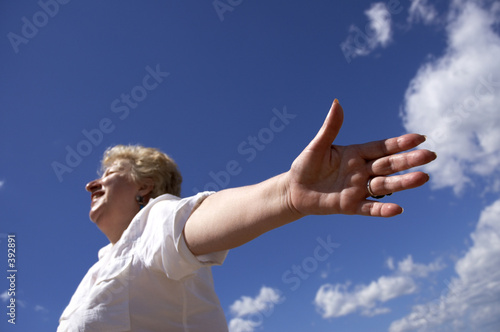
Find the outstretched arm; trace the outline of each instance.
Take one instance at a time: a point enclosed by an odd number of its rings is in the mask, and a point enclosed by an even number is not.
[[[435,153],[424,149],[405,152],[416,147],[425,141],[425,137],[417,134],[409,134],[394,138],[362,144],[345,146],[332,145],[342,125],[343,111],[339,103],[335,100],[319,132],[293,163],[289,171],[255,185],[224,190],[208,197],[190,216],[184,228],[184,234],[188,247],[196,255],[235,248],[271,230],[308,215],[349,214],[390,217],[400,214],[403,210],[399,205],[372,200],[367,189],[367,183],[371,178],[370,189],[374,195],[383,195],[417,187],[428,181],[428,175],[422,172],[413,172],[400,175],[390,175],[428,163],[436,158]]]

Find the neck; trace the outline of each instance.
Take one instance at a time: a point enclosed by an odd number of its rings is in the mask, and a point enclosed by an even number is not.
[[[110,242],[113,245],[120,240],[121,236],[128,227],[133,219],[134,215],[129,218],[125,218],[119,221],[116,221],[112,223],[105,223],[107,224],[97,223],[97,225],[99,228],[106,236]],[[140,210],[137,208],[137,212]]]

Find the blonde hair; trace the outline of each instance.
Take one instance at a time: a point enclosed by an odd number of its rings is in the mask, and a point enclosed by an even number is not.
[[[101,171],[103,172],[117,160],[126,160],[130,162],[132,166],[132,178],[135,182],[139,182],[144,179],[148,178],[153,179],[154,187],[151,193],[151,199],[166,193],[181,197],[181,189],[182,177],[174,160],[166,154],[155,148],[148,148],[138,145],[116,145],[105,150],[101,164]]]

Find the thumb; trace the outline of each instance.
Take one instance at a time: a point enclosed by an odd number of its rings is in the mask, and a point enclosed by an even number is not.
[[[322,126],[315,137],[311,142],[309,146],[312,149],[325,149],[330,147],[337,136],[339,132],[343,122],[343,110],[338,100],[335,99],[325,120]]]

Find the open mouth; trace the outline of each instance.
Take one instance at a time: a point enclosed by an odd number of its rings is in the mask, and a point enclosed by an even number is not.
[[[104,195],[104,191],[100,190],[93,192],[91,196],[91,200],[94,201],[98,199],[102,196]]]

